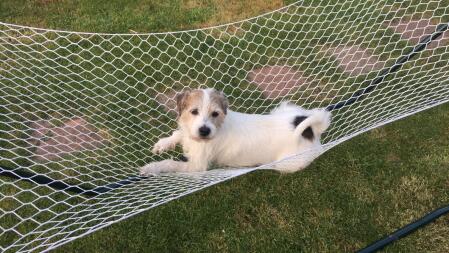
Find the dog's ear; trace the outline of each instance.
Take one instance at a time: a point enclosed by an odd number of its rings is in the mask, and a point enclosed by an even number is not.
[[[215,92],[217,95],[217,99],[218,103],[225,114],[227,114],[227,111],[229,104],[228,100],[224,93],[221,91],[215,91]]]
[[[189,90],[185,90],[185,91],[178,93],[175,98],[177,105],[178,118],[180,116],[182,112],[186,107],[187,97],[189,96],[190,92]]]

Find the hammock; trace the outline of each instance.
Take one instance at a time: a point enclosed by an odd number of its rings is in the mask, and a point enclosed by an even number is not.
[[[177,198],[258,169],[269,169],[273,164],[250,168],[217,168],[203,173],[177,173],[145,178],[138,176],[138,168],[150,162],[181,156],[180,149],[161,155],[153,155],[150,151],[155,142],[176,128],[174,94],[183,89],[212,87],[223,91],[229,97],[231,110],[249,113],[267,113],[285,99],[307,108],[325,107],[333,113],[332,125],[321,139],[325,151],[359,134],[401,118],[449,101],[449,58],[448,19],[449,8],[442,2],[421,3],[417,5],[387,1],[366,2],[353,0],[334,3],[301,1],[272,12],[243,21],[204,29],[166,33],[130,34],[85,33],[43,29],[0,23],[0,239],[2,252],[16,252],[47,251],[114,223]]]

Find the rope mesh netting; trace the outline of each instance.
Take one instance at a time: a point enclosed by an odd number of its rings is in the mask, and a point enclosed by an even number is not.
[[[414,48],[425,36],[434,34],[438,24],[448,25],[449,7],[446,1],[376,1],[349,0],[345,1],[301,1],[270,13],[243,21],[215,27],[181,32],[141,34],[106,34],[57,31],[0,23],[0,252],[48,250],[121,220],[171,200],[258,168],[216,169],[201,173],[177,173],[145,178],[138,177],[138,168],[150,162],[180,156],[180,148],[163,155],[150,154],[151,148],[159,138],[168,136],[177,126],[174,95],[183,89],[212,87],[224,91],[230,102],[230,108],[235,111],[251,113],[267,113],[285,99],[307,108],[326,107],[351,98],[354,93],[371,85],[372,81]],[[425,49],[394,72],[386,76],[360,100],[332,111],[332,125],[321,139],[326,150],[360,133],[436,105],[449,101],[449,32],[443,32],[439,38],[426,43]]]

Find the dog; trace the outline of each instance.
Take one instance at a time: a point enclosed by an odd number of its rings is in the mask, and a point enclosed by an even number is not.
[[[174,148],[177,144],[181,144],[187,161],[176,161],[171,159],[150,163],[140,168],[140,175],[145,176],[168,172],[197,172],[206,171],[210,164],[214,163],[220,166],[235,167],[252,167],[271,163],[275,165],[274,169],[283,172],[294,172],[308,166],[323,150],[320,141],[320,136],[330,125],[331,113],[323,109],[306,110],[296,105],[287,102],[283,102],[268,114],[249,114],[232,111],[228,109],[228,101],[223,93],[214,89],[197,89],[180,93],[176,97],[178,116],[178,130],[174,131],[171,136],[160,139],[154,146],[151,152],[158,154]],[[296,155],[305,151],[306,155]]]

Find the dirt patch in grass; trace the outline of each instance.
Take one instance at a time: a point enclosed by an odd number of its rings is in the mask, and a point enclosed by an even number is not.
[[[276,66],[266,66],[259,68],[250,71],[248,75],[249,81],[256,85],[262,92],[265,97],[274,99],[288,94],[295,90],[306,82],[306,78],[302,77],[302,73],[293,69],[292,67],[286,66],[274,65]]]
[[[395,32],[400,34],[402,38],[410,41],[414,44],[416,44],[422,39],[426,36],[432,34],[436,29],[437,25],[432,23],[430,19],[418,19],[420,20],[415,20],[392,22],[386,25],[395,31]],[[446,31],[440,38],[434,41],[426,47],[430,49],[436,48],[440,46],[447,45],[449,44],[449,32]]]
[[[173,90],[169,90],[164,93],[159,93],[155,98],[157,102],[163,106],[164,110],[168,112],[168,113],[177,114],[176,109],[176,101],[175,97],[179,93]]]
[[[341,69],[345,72],[351,75],[355,76],[368,73],[372,71],[381,69],[385,63],[379,61],[379,59],[371,54],[368,50],[358,45],[354,45],[352,46],[341,46],[328,49],[327,53],[335,57]]]
[[[31,127],[33,131],[31,135],[32,141],[36,146],[35,155],[36,155],[35,159],[39,161],[54,160],[60,159],[62,155],[88,150],[93,150],[101,147],[105,145],[107,141],[106,134],[102,133],[96,129],[83,118],[72,118],[63,122],[61,126],[57,126],[51,122],[45,120],[31,123]]]

